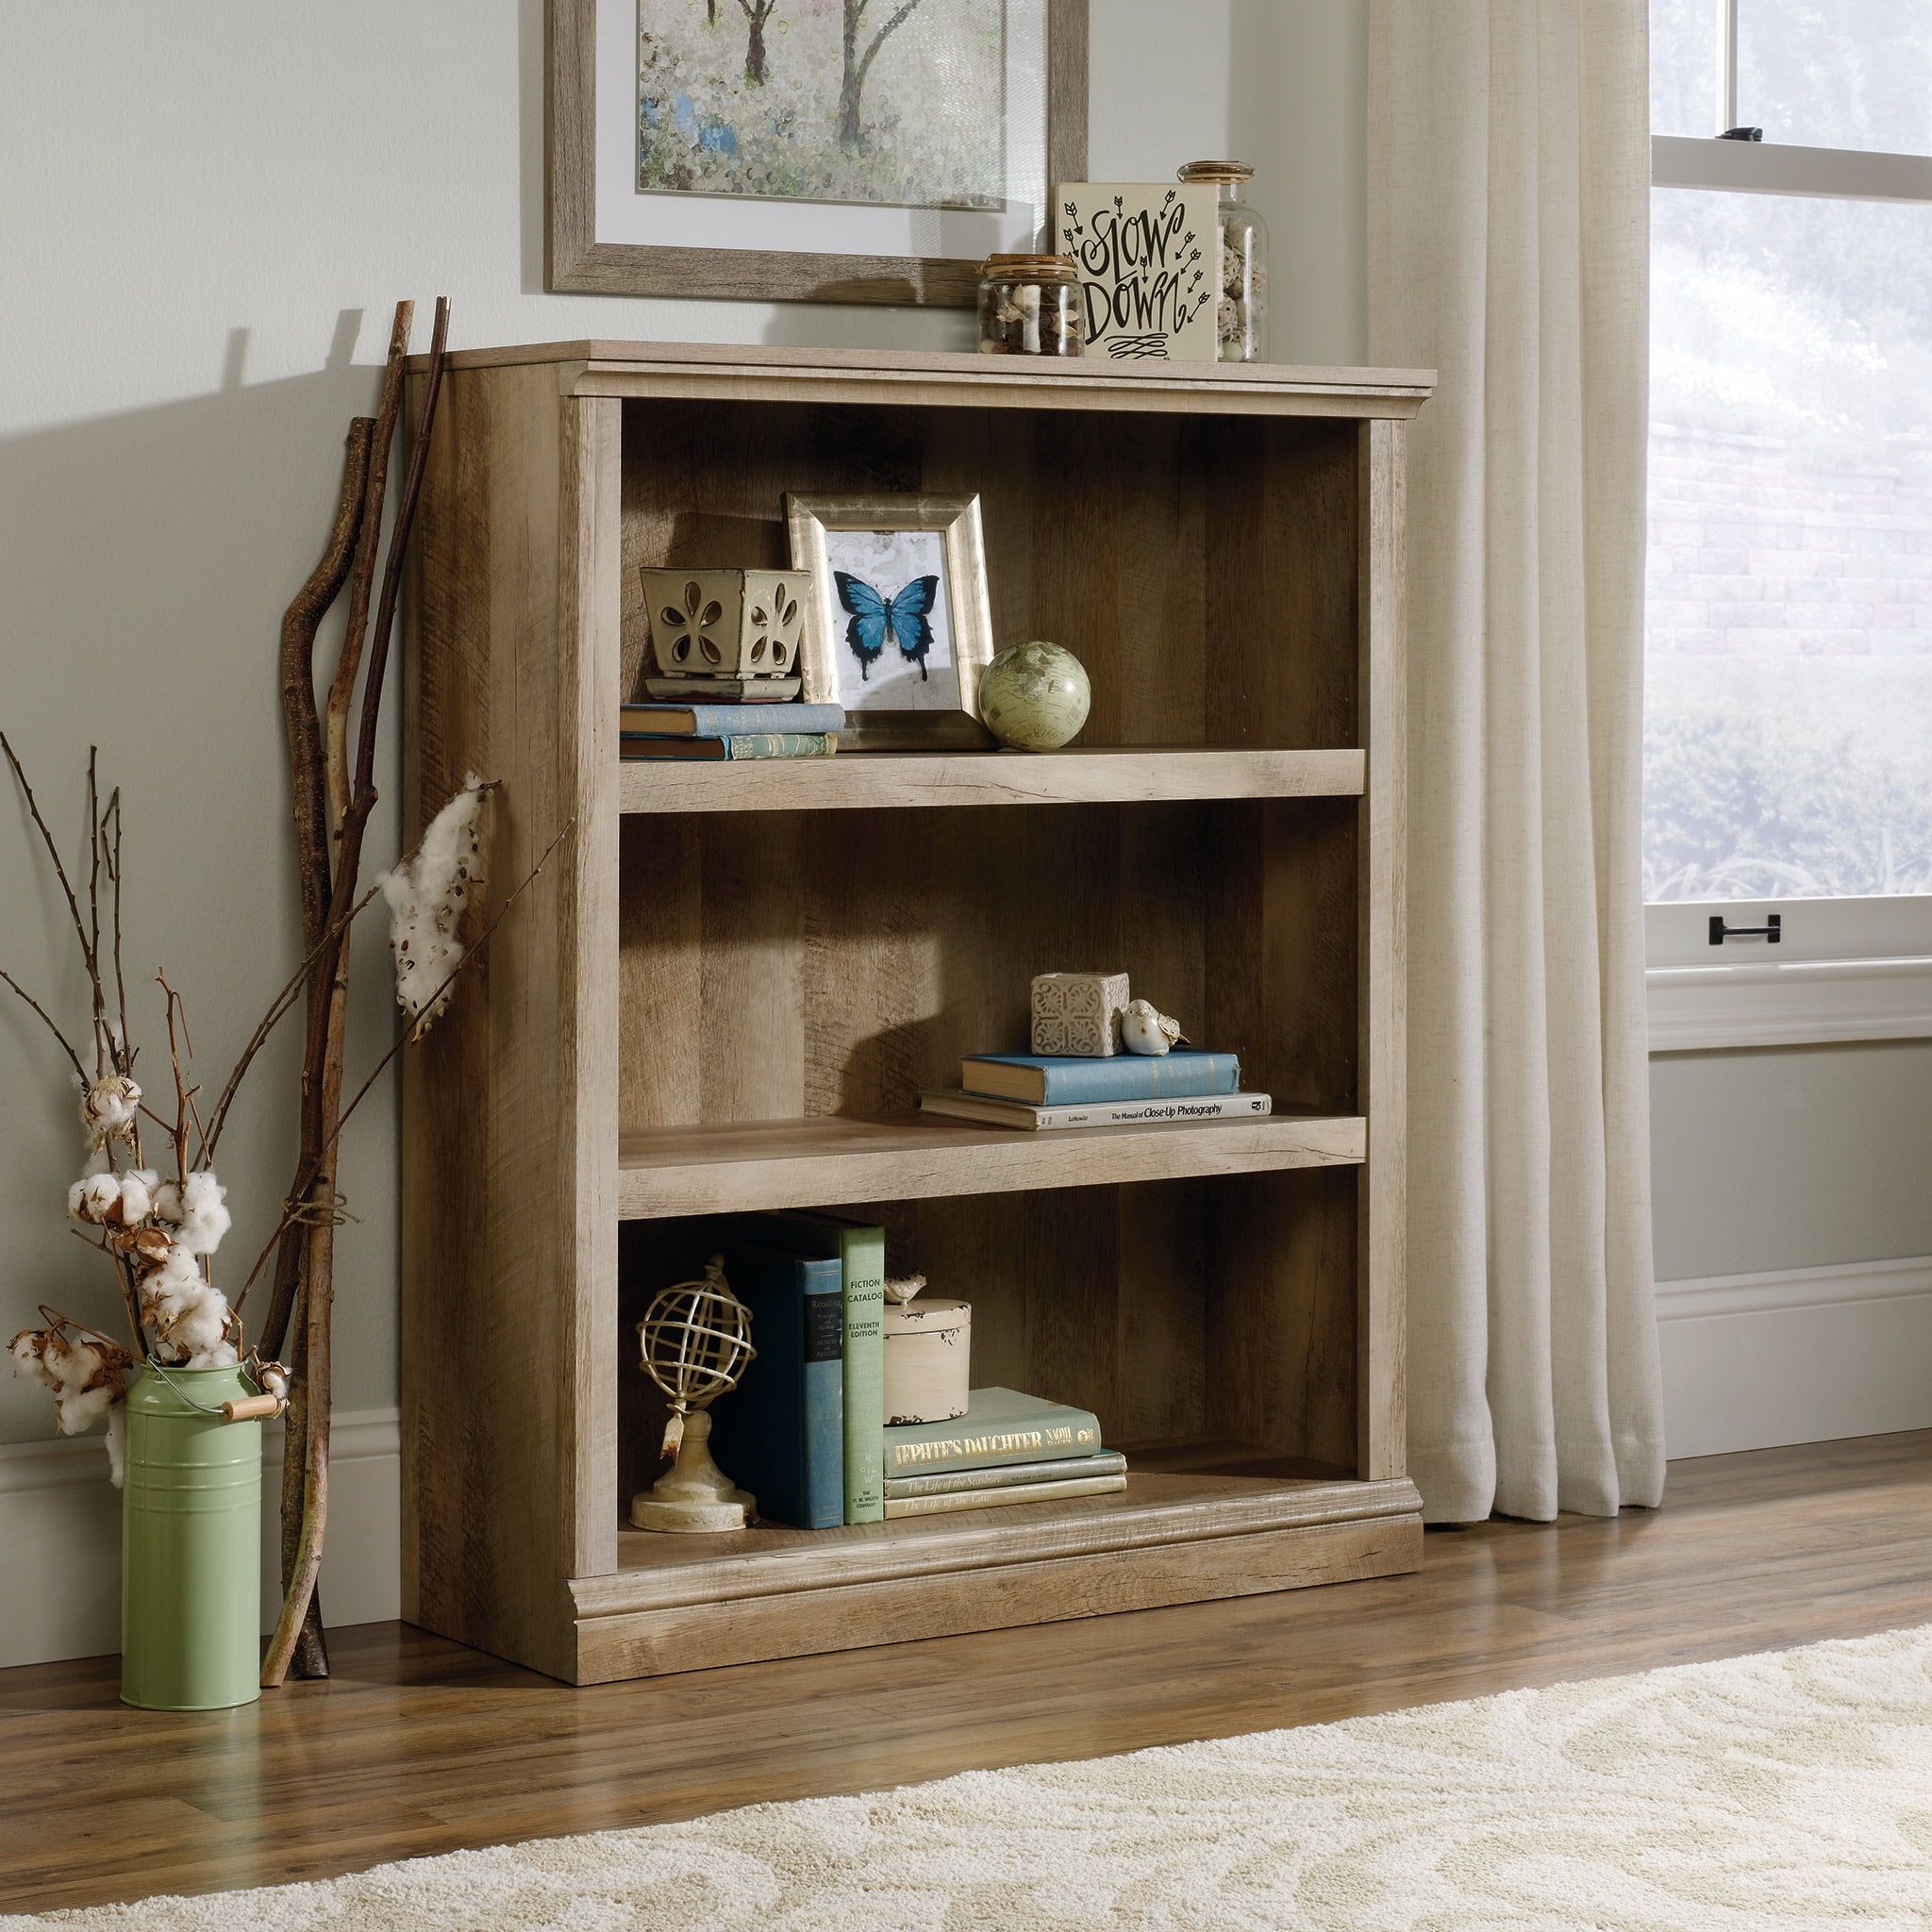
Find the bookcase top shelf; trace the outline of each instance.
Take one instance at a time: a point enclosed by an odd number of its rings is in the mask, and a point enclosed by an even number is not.
[[[1283,1110],[1263,1119],[1034,1132],[970,1124],[919,1114],[867,1120],[839,1116],[658,1128],[619,1137],[619,1216],[633,1220],[887,1199],[901,1200],[1357,1164],[1366,1159],[1367,1123],[1359,1117]]]
[[[457,352],[449,362],[457,370],[551,364],[557,366],[561,392],[575,396],[691,397],[731,402],[787,401],[918,404],[924,406],[1389,418],[1411,418],[1434,389],[1433,371],[1282,364],[1121,363],[1103,358],[994,358],[964,353],[583,340]]]
[[[1365,754],[1356,749],[1306,750],[1210,747],[1079,748],[1043,755],[1018,752],[856,753],[815,758],[706,762],[632,761],[622,765],[618,799],[624,812],[691,812],[1104,803],[1153,803],[1229,798],[1358,796],[1364,789]]]

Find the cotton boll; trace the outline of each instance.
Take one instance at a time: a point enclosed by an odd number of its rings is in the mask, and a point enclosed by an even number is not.
[[[90,1131],[97,1147],[109,1139],[124,1134],[134,1124],[142,1091],[129,1076],[111,1074],[91,1084],[83,1094],[80,1109],[81,1122]]]
[[[82,1433],[107,1416],[120,1398],[120,1391],[108,1381],[91,1381],[81,1386],[66,1388],[57,1402],[57,1415],[59,1433],[70,1436]],[[100,1368],[98,1352],[85,1342],[75,1345],[72,1355],[76,1358],[86,1357],[92,1363],[91,1375]]]
[[[263,1366],[260,1383],[263,1391],[285,1403],[288,1399],[289,1384],[287,1374],[279,1364],[271,1363]]]
[[[157,1219],[177,1224],[183,1218],[182,1193],[179,1184],[174,1181],[159,1181],[152,1191],[154,1215]]]
[[[180,1191],[180,1212],[176,1236],[177,1245],[195,1255],[213,1255],[231,1224],[231,1216],[225,1205],[226,1191],[211,1170],[190,1174]]]
[[[121,1177],[109,1172],[88,1174],[70,1191],[69,1210],[73,1217],[90,1224],[103,1224],[118,1208],[121,1196]]]
[[[121,1174],[120,1181],[119,1218],[124,1224],[131,1224],[148,1218],[153,1209],[153,1191],[158,1178],[152,1170],[131,1170]]]
[[[15,1374],[28,1375],[58,1394],[62,1385],[45,1361],[45,1349],[50,1337],[50,1331],[25,1330],[13,1337],[9,1344],[9,1353],[15,1364]]]
[[[394,872],[379,874],[376,880],[391,911],[391,944],[396,972],[398,1006],[425,1029],[445,1009],[452,989],[448,982],[465,956],[458,930],[471,892],[486,879],[483,856],[484,808],[493,786],[470,773],[463,787],[436,815],[411,862]]]

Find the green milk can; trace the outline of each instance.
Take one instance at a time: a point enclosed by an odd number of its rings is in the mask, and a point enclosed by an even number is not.
[[[260,1509],[261,1422],[224,1419],[221,1406],[258,1394],[243,1367],[161,1370],[150,1362],[128,1390],[123,1514],[123,1702],[153,1709],[214,1709],[248,1704],[259,1697],[261,1516]]]

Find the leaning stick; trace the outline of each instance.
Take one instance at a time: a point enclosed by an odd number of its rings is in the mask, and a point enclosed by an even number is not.
[[[373,439],[344,638],[325,707],[326,761],[330,807],[339,824],[347,808],[346,725],[361,658],[380,535],[388,463],[400,413],[405,372],[413,320],[413,302],[397,303]]]

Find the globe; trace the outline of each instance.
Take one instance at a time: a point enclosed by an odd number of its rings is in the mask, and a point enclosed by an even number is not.
[[[1068,743],[1083,727],[1091,707],[1091,685],[1086,671],[1075,657],[1060,644],[1032,640],[1002,651],[991,659],[981,677],[977,694],[982,720],[996,737],[1008,746],[1030,751],[1051,751]]]

